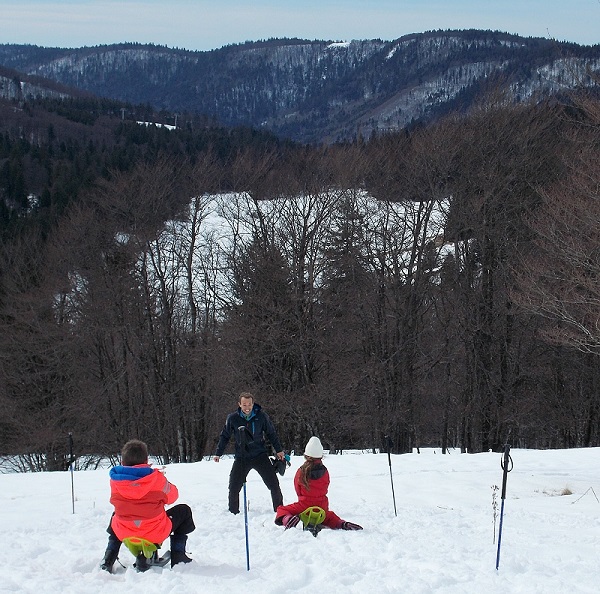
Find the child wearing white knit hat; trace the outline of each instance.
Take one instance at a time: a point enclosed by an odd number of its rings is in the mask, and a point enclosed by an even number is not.
[[[355,530],[362,530],[362,526],[343,520],[329,509],[329,504],[327,494],[330,481],[329,472],[322,462],[324,451],[319,437],[313,436],[309,440],[304,451],[305,462],[298,470],[294,478],[294,485],[298,498],[298,502],[277,507],[275,523],[283,526],[287,529],[296,526],[300,521],[300,514],[313,508],[322,509],[325,514],[321,525],[332,529]]]

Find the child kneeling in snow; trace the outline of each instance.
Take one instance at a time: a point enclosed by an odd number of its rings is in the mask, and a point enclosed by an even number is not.
[[[115,509],[107,530],[109,535],[107,547],[101,569],[111,572],[118,555],[122,540],[128,537],[136,537],[145,539],[155,544],[161,544],[170,534],[171,566],[181,563],[188,563],[192,560],[185,553],[186,538],[195,528],[190,507],[185,504],[179,504],[165,510],[165,506],[175,502],[178,497],[178,488],[168,481],[160,470],[151,468],[148,462],[148,449],[144,442],[137,440],[130,440],[124,445],[121,453],[122,465],[115,466],[110,470],[111,502]],[[148,569],[138,555],[139,570]]]
[[[276,511],[275,523],[290,528],[296,526],[300,520],[299,515],[309,507],[321,507],[326,513],[322,525],[331,529],[356,530],[362,530],[361,526],[341,519],[333,511],[329,510],[329,506],[327,494],[330,481],[328,470],[322,463],[323,453],[323,447],[318,437],[312,436],[307,444],[304,453],[305,463],[298,469],[294,478],[294,485],[298,498],[298,502],[292,504],[279,506]]]

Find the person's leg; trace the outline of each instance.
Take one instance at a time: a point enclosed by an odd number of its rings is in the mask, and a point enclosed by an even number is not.
[[[167,516],[171,519],[172,525],[172,534],[189,534],[195,530],[195,524],[192,515],[191,508],[186,504],[178,504],[166,510]]]
[[[229,479],[229,502],[228,500],[229,511],[234,514],[238,514],[240,510],[239,507],[239,495],[245,481],[250,468],[246,461],[235,459],[233,463]]]
[[[322,525],[331,529],[342,529],[343,520],[332,511],[327,509],[325,518]]]
[[[275,525],[283,525],[287,526],[287,522],[283,520],[288,516],[298,516],[304,510],[306,506],[298,502],[290,504],[278,506],[276,512]]]
[[[276,472],[266,453],[251,460],[252,467],[259,473],[264,483],[270,491],[273,505],[273,510],[276,512],[279,506],[283,505],[283,498]]]
[[[188,563],[193,560],[186,555],[186,550],[187,534],[195,530],[195,525],[193,520],[191,508],[186,504],[178,504],[165,511],[171,520],[172,524],[172,533],[170,537],[171,567],[180,563]]]
[[[324,520],[322,525],[332,529],[353,530],[363,530],[362,526],[348,521],[343,520],[333,512],[331,510],[327,511],[325,520]]]
[[[101,569],[110,573],[112,572],[113,565],[118,557],[119,549],[120,551],[121,541],[117,537],[112,528],[111,521],[112,523],[112,515],[107,528],[107,533],[109,534],[107,547],[105,553],[104,558],[101,564]]]

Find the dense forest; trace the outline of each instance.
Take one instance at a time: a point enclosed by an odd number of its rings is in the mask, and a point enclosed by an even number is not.
[[[127,438],[142,438],[163,462],[195,461],[212,452],[226,413],[234,409],[239,391],[251,390],[274,419],[286,450],[301,448],[309,435],[318,434],[329,450],[380,448],[389,436],[397,453],[428,445],[474,452],[500,448],[508,439],[514,446],[538,448],[600,446],[599,286],[600,246],[600,102],[588,94],[517,105],[497,94],[487,96],[467,115],[452,115],[426,126],[328,146],[299,146],[247,128],[223,129],[206,120],[182,117],[178,129],[135,123],[161,120],[158,113],[124,118],[124,106],[88,99],[6,105],[0,145],[0,405],[5,411],[0,424],[0,452],[19,470],[51,470],[65,467],[67,434],[73,433],[81,466],[115,454]]]

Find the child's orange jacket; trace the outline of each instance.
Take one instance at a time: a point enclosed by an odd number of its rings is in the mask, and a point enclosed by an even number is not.
[[[170,519],[165,512],[165,505],[171,504],[178,499],[178,491],[176,486],[170,483],[162,473],[146,464],[134,466],[115,466],[110,470],[111,502],[115,509],[114,515],[111,521],[111,525],[117,537],[121,540],[130,536],[135,536],[143,538],[159,545],[171,534],[172,524]]]

